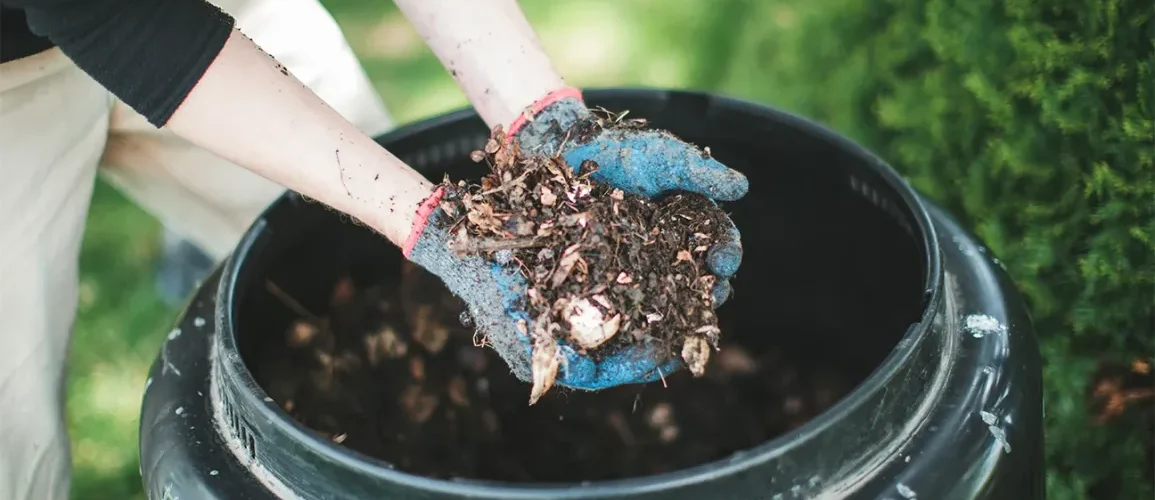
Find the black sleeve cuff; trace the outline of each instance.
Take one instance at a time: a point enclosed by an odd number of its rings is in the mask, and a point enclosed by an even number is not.
[[[233,18],[205,0],[73,0],[49,2],[29,2],[25,0],[16,3],[27,3],[28,22],[33,31],[50,39],[83,70],[121,100],[148,119],[154,126],[163,127],[217,56],[232,32]]]

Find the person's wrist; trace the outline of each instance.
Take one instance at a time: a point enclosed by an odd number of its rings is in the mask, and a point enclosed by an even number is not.
[[[434,213],[437,209],[442,198],[445,192],[443,186],[437,186],[421,203],[417,209],[409,234],[402,245],[401,249],[404,257],[413,261],[413,253],[425,231],[434,218]]]

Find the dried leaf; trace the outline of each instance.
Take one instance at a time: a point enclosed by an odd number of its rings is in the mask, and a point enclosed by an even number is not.
[[[288,343],[289,347],[300,347],[310,342],[319,335],[320,330],[317,326],[306,320],[301,319],[294,322],[290,329]]]
[[[551,279],[551,286],[556,287],[560,285],[568,278],[581,256],[578,251],[581,245],[576,243],[564,249],[561,259],[559,261],[558,266]]]
[[[531,360],[532,385],[529,406],[533,405],[552,387],[557,375],[561,359],[560,347],[554,339],[541,339],[533,345]]]
[[[411,385],[401,394],[399,403],[403,410],[410,420],[416,423],[423,423],[429,419],[436,409],[439,403],[438,399],[435,395],[424,392],[421,386],[417,385]]]
[[[615,314],[607,320],[605,314],[589,299],[582,299],[568,302],[562,314],[563,319],[570,324],[570,337],[576,344],[585,349],[595,349],[613,337],[619,330],[622,319],[621,314]],[[605,301],[604,296],[594,296]]]
[[[689,337],[685,339],[682,351],[682,357],[691,372],[695,377],[699,377],[703,375],[710,356],[710,349],[706,339],[699,337]]]
[[[504,225],[505,230],[516,236],[530,236],[535,234],[535,230],[534,223],[526,218],[519,215],[514,215],[507,220]]]
[[[555,206],[557,199],[557,197],[547,186],[543,185],[539,187],[541,191],[540,200],[541,204],[545,206]]]
[[[422,345],[427,352],[434,354],[440,352],[448,341],[449,331],[447,327],[433,318],[433,306],[429,304],[422,304],[417,307],[411,319],[413,326],[413,340]]]
[[[469,407],[468,392],[465,380],[459,376],[455,376],[450,382],[447,388],[447,391],[450,401],[454,404],[461,407]]]
[[[404,342],[390,325],[386,325],[377,332],[364,338],[366,353],[370,365],[375,366],[382,356],[393,359],[399,358],[405,356],[408,351],[408,345]]]
[[[559,221],[563,226],[570,226],[579,225],[584,227],[588,222],[590,215],[588,212],[581,212],[579,213],[566,215],[561,217]]]
[[[450,218],[456,218],[457,210],[457,204],[452,202],[442,201],[439,205],[442,211]]]

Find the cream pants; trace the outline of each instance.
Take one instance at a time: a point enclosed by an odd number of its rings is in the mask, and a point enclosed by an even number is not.
[[[0,500],[51,500],[68,498],[71,464],[64,414],[64,374],[78,294],[78,256],[94,181],[99,173],[169,227],[196,242],[216,260],[227,256],[245,229],[284,188],[195,147],[163,129],[159,130],[119,101],[56,49],[0,65]],[[236,17],[239,27],[345,117],[372,136],[391,128],[391,119],[333,19],[316,0],[216,0],[217,4]]]

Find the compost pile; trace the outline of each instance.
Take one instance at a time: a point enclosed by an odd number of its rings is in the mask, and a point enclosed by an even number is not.
[[[735,335],[713,357],[703,377],[693,377],[686,369],[666,376],[669,384],[628,385],[596,392],[553,390],[532,407],[525,404],[525,383],[515,377],[494,350],[474,345],[472,330],[459,321],[465,306],[434,276],[404,260],[398,277],[359,285],[347,275],[338,278],[324,307],[309,312],[271,282],[267,289],[297,314],[288,328],[266,338],[250,362],[260,384],[288,414],[323,438],[388,463],[399,470],[435,478],[466,478],[518,482],[594,481],[625,478],[673,471],[723,458],[768,440],[801,425],[834,403],[856,380],[843,363],[790,355],[764,343],[763,324],[726,324]],[[347,272],[360,273],[358,265]]]
[[[701,194],[677,193],[651,200],[592,180],[600,165],[588,160],[575,169],[560,156],[524,155],[515,141],[508,142],[500,126],[494,128],[484,149],[470,155],[475,162],[485,162],[491,170],[477,183],[443,181],[445,193],[439,206],[451,227],[451,246],[459,253],[481,253],[490,259],[517,266],[528,285],[524,307],[532,321],[518,323],[517,328],[533,340],[531,406],[552,387],[562,361],[558,342],[564,342],[596,360],[632,345],[644,344],[664,360],[681,356],[692,374],[701,377],[720,336],[711,293],[717,278],[706,269],[706,254],[725,227],[725,213]],[[571,140],[586,141],[599,127],[640,125],[613,119],[589,123]]]

